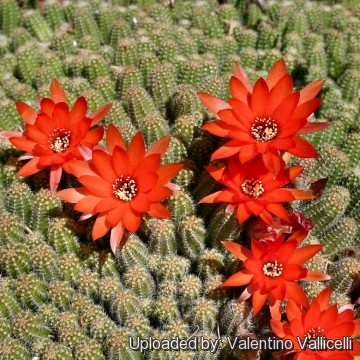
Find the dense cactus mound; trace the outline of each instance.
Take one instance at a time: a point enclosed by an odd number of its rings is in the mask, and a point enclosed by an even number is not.
[[[223,205],[197,205],[197,201],[219,188],[204,169],[218,143],[218,139],[201,130],[200,125],[214,117],[197,98],[197,91],[204,91],[226,101],[229,95],[228,81],[235,63],[239,63],[253,81],[266,73],[274,62],[282,57],[299,88],[320,77],[326,80],[321,96],[323,101],[315,116],[320,121],[331,121],[333,126],[305,138],[320,150],[318,159],[297,160],[305,169],[294,185],[302,189],[312,188],[318,195],[315,200],[293,204],[293,208],[313,219],[315,226],[305,243],[324,243],[324,250],[307,264],[309,268],[331,274],[330,281],[307,283],[304,288],[310,298],[329,284],[333,290],[333,302],[341,305],[356,301],[360,290],[359,257],[360,235],[360,129],[359,106],[360,74],[360,5],[357,0],[329,1],[261,1],[231,0],[225,1],[161,0],[67,1],[0,0],[0,130],[21,130],[24,124],[16,110],[15,101],[23,101],[36,108],[36,98],[47,96],[51,79],[56,78],[62,84],[71,103],[82,94],[87,99],[90,113],[109,101],[113,103],[111,111],[102,122],[103,127],[114,123],[128,142],[139,129],[143,133],[147,146],[164,135],[171,134],[171,141],[162,163],[184,162],[185,166],[173,181],[183,188],[165,201],[173,216],[166,220],[145,218],[138,233],[126,235],[115,255],[110,250],[108,236],[94,242],[90,236],[93,220],[78,221],[79,214],[48,191],[49,175],[45,170],[28,179],[15,175],[22,163],[15,161],[20,153],[5,140],[0,138],[0,359],[6,360],[39,359],[94,359],[256,359],[255,353],[239,350],[231,351],[226,336],[261,338],[275,335],[270,330],[268,308],[253,318],[251,302],[238,303],[239,289],[221,287],[222,282],[241,266],[220,243],[226,239],[249,245],[248,227],[239,225],[233,215],[227,213]],[[175,338],[198,339],[198,348],[179,351],[154,350],[141,352],[130,348],[129,339],[150,337],[157,340]],[[223,345],[214,352],[199,349],[200,343],[220,337]],[[68,175],[60,186],[76,186],[76,181]],[[272,359],[272,352],[263,351],[260,359]],[[328,179],[325,188],[319,179]]]

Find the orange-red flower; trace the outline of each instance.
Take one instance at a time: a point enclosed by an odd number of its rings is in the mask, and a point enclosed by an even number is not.
[[[303,307],[299,305],[293,300],[289,300],[286,311],[288,323],[282,322],[271,318],[271,327],[275,334],[282,339],[291,341],[295,348],[287,353],[295,353],[294,360],[351,360],[356,356],[360,355],[360,341],[355,339],[360,333],[360,319],[354,319],[353,305],[346,305],[338,309],[337,305],[328,306],[331,295],[331,288],[326,288],[316,297],[312,301],[311,305]],[[344,337],[352,337],[352,350],[342,349],[342,350],[332,347],[335,345],[332,341],[342,341]],[[331,341],[327,342],[328,348],[315,351],[311,344],[311,340],[319,348],[316,342],[322,339]],[[307,346],[303,349],[301,348],[306,338]],[[343,345],[348,346],[349,344],[343,343]],[[318,340],[319,337],[325,337]],[[282,356],[282,353],[277,354]]]
[[[250,250],[236,243],[229,241],[223,242],[224,247],[243,262],[244,269],[230,276],[223,284],[223,286],[239,286],[248,285],[240,297],[241,302],[252,296],[252,302],[255,316],[263,306],[268,298],[269,300],[272,317],[280,319],[280,302],[285,299],[291,299],[297,304],[308,306],[308,301],[306,295],[302,288],[297,284],[296,280],[326,280],[330,277],[323,273],[309,270],[302,266],[302,265],[320,251],[323,245],[309,245],[298,248],[298,242],[295,238],[284,242],[284,235],[270,243],[265,243],[252,239]]]
[[[71,203],[76,203],[75,210],[83,212],[86,217],[98,214],[92,232],[92,236],[95,241],[106,234],[111,229],[110,245],[114,253],[122,238],[124,231],[137,232],[144,212],[156,218],[168,218],[170,214],[167,208],[159,202],[172,195],[174,186],[169,181],[184,165],[177,163],[160,166],[161,157],[165,153],[170,140],[169,136],[163,138],[153,144],[149,150],[145,153],[145,144],[141,133],[137,133],[132,140],[127,151],[122,137],[117,129],[111,125],[107,131],[106,139],[109,153],[101,149],[94,149],[92,160],[88,162],[73,160],[69,165],[73,173],[84,187],[61,190],[57,193],[59,197]]]
[[[297,135],[319,131],[327,127],[329,123],[318,123],[310,122],[306,119],[319,107],[321,99],[315,97],[321,89],[323,84],[323,80],[317,80],[298,92],[293,92],[293,82],[291,76],[287,73],[284,61],[280,59],[272,67],[266,79],[259,78],[252,88],[244,70],[236,64],[234,74],[230,81],[231,96],[228,103],[216,98],[209,94],[200,92],[199,97],[207,108],[218,116],[220,120],[206,123],[202,128],[213,134],[230,140],[213,153],[212,160],[227,157],[238,154],[240,160],[243,164],[253,158],[260,153],[267,168],[276,175],[280,170],[281,166],[279,152],[287,152],[300,157],[317,157],[317,152],[313,146]]]
[[[19,160],[31,159],[18,171],[18,176],[28,176],[50,167],[50,189],[54,194],[61,179],[62,171],[71,172],[67,162],[73,159],[87,159],[91,157],[91,150],[103,137],[103,127],[89,129],[98,123],[110,110],[112,104],[107,104],[88,117],[86,116],[87,108],[87,103],[84,97],[78,98],[70,111],[63,89],[57,81],[53,80],[50,87],[51,97],[41,99],[39,113],[28,105],[22,102],[16,102],[17,110],[26,123],[24,132],[8,131],[1,132],[0,136],[8,138],[14,146],[27,152]]]
[[[206,169],[214,179],[224,185],[225,188],[201,199],[200,203],[217,203],[219,202],[228,203],[230,207],[237,208],[237,219],[241,224],[245,221],[253,214],[260,217],[269,225],[273,225],[273,218],[271,214],[278,216],[288,222],[290,221],[289,215],[281,203],[286,202],[303,199],[308,199],[312,198],[312,193],[296,189],[282,187],[289,183],[302,172],[303,168],[300,166],[291,167],[285,170],[283,162],[276,178],[266,167],[260,157],[241,165],[236,157],[232,157],[227,160],[227,165],[221,167],[211,166],[207,166]]]

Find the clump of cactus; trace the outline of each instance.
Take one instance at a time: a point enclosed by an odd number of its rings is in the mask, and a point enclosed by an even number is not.
[[[313,199],[295,202],[286,210],[299,212],[314,223],[302,246],[323,245],[321,251],[305,265],[310,270],[329,273],[332,279],[300,284],[308,298],[316,297],[327,285],[333,289],[332,302],[340,306],[351,303],[359,317],[360,265],[360,166],[359,109],[360,73],[360,8],[356,1],[223,1],[160,0],[114,1],[28,1],[0,0],[0,128],[1,134],[24,131],[23,118],[34,116],[29,108],[37,109],[36,99],[49,98],[53,79],[63,88],[69,107],[82,112],[76,105],[80,97],[86,98],[87,114],[99,120],[91,129],[96,132],[102,125],[105,133],[94,152],[109,144],[113,127],[122,135],[124,147],[130,146],[136,133],[141,131],[146,149],[159,150],[158,140],[167,136],[169,144],[157,165],[169,169],[177,162],[183,166],[172,179],[172,195],[161,198],[161,204],[170,211],[168,219],[145,214],[135,232],[125,227],[120,241],[113,247],[114,235],[108,231],[93,241],[94,217],[87,217],[83,208],[61,201],[55,190],[79,188],[82,181],[69,172],[46,168],[31,176],[18,176],[19,171],[30,158],[0,137],[0,360],[45,359],[244,359],[254,353],[232,350],[228,340],[233,337],[258,339],[274,336],[269,324],[271,314],[265,306],[255,315],[250,301],[239,296],[244,288],[223,286],[226,279],[243,270],[245,265],[224,248],[224,240],[249,249],[253,238],[272,237],[273,233],[256,223],[256,216],[241,225],[234,211],[225,204],[213,205],[198,202],[222,188],[205,169],[206,165],[219,166],[226,160],[211,160],[212,153],[226,142],[201,127],[218,117],[200,101],[199,93],[206,93],[225,102],[230,98],[229,82],[236,62],[246,72],[252,84],[267,72],[278,59],[283,58],[297,89],[317,79],[326,79],[320,94],[322,103],[311,119],[332,125],[319,133],[301,135],[318,149],[318,158],[290,159],[290,166],[301,165],[305,170],[287,187],[312,192]],[[160,341],[177,337],[194,342],[223,340],[213,353],[199,347],[176,352],[159,349],[132,349],[129,344],[151,337]],[[253,358],[272,359],[275,353],[264,351]],[[294,231],[281,223],[284,234]],[[121,198],[123,187],[114,189]],[[60,153],[62,144],[52,143]],[[153,166],[145,161],[144,168]]]

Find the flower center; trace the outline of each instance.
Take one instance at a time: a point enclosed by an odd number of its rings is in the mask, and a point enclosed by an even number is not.
[[[278,277],[282,274],[283,266],[282,264],[278,264],[277,260],[274,261],[276,262],[269,262],[265,264],[264,263],[263,270],[264,274],[269,277]]]
[[[264,188],[262,183],[261,180],[247,179],[242,183],[241,187],[244,194],[252,198],[257,198],[265,192]]]
[[[278,131],[276,121],[270,118],[266,119],[267,118],[256,118],[251,128],[251,133],[257,141],[262,142],[266,142],[271,140],[277,135]]]
[[[113,185],[112,186],[114,195],[119,199],[123,201],[130,201],[136,196],[137,192],[136,182],[130,177],[129,176],[125,178],[121,174],[120,178],[116,179]]]
[[[48,141],[50,149],[55,153],[62,153],[67,150],[68,146],[69,148],[70,142],[71,132],[67,131],[63,128],[56,128],[53,133],[49,135],[49,139]]]
[[[315,339],[320,336],[323,336],[324,334],[324,329],[322,329],[318,326],[316,329],[312,328],[307,332],[306,336],[310,339]]]

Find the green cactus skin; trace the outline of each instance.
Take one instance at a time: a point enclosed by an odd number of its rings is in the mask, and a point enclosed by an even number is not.
[[[52,304],[54,304],[57,308],[61,310],[65,310],[69,309],[70,304],[72,300],[74,293],[74,291],[69,282],[65,281],[57,281],[50,283],[48,288],[49,294],[49,300],[50,298]]]
[[[151,253],[159,254],[165,256],[170,254],[175,255],[177,251],[177,245],[175,233],[175,225],[173,221],[165,219],[164,220],[156,219],[150,219],[148,223],[149,231],[149,237],[150,241],[149,244],[149,248]]]
[[[167,296],[161,296],[155,303],[155,310],[154,310],[156,318],[160,323],[167,323],[173,321],[173,320],[178,318],[180,314],[179,311],[177,302],[174,298]]]
[[[65,15],[63,11],[63,9],[59,3],[54,1],[50,1],[45,4],[44,13],[44,17],[48,24],[51,28],[53,30],[58,29],[65,21]]]
[[[209,222],[208,229],[208,245],[213,248],[223,249],[222,241],[233,241],[239,237],[242,230],[242,227],[237,220],[235,215],[233,213],[226,211],[226,205],[220,205],[215,209],[211,215]]]
[[[129,234],[126,238],[122,240],[122,243],[120,247],[117,251],[115,255],[118,263],[120,267],[124,267],[127,268],[131,267],[135,265],[139,265],[146,266],[148,259],[149,252],[145,245],[137,235],[133,234]]]
[[[75,37],[79,40],[88,35],[93,37],[100,44],[101,37],[99,29],[97,24],[91,12],[90,7],[85,6],[80,6],[84,4],[84,3],[77,7],[74,11],[74,21]]]
[[[173,66],[163,63],[163,64],[155,66],[151,71],[149,75],[149,86],[148,84],[149,91],[153,98],[157,108],[160,112],[164,112],[167,105],[176,89],[176,78]]]
[[[348,155],[348,164],[347,162],[348,167],[353,168],[359,165],[360,151],[360,132],[355,132],[357,133],[352,133],[348,135],[346,139],[342,145],[342,151]]]
[[[59,198],[51,194],[49,190],[43,189],[34,195],[33,209],[29,223],[29,227],[34,231],[38,231],[42,233],[46,233],[48,226],[49,219],[57,215],[61,209],[61,202]]]
[[[45,282],[41,281],[34,273],[20,275],[14,282],[14,291],[20,302],[23,306],[32,310],[35,310],[41,306],[47,299],[47,287]]]
[[[62,344],[56,343],[50,343],[44,350],[41,355],[41,358],[45,360],[72,360],[73,358],[71,349],[67,347]]]
[[[111,314],[114,319],[120,324],[124,324],[124,323],[129,317],[131,315],[140,311],[141,307],[141,303],[139,298],[132,291],[128,290],[121,290],[115,293],[111,301]]]
[[[18,217],[5,211],[0,211],[0,241],[2,245],[4,245],[13,243],[26,242],[26,235],[24,229],[24,225],[20,221]],[[7,257],[6,253],[9,252],[8,254],[12,257],[12,256],[16,256],[16,250],[12,255],[11,250],[9,244],[6,249],[0,250],[0,260],[3,256]],[[19,255],[21,254],[22,248],[20,245],[20,250]],[[5,257],[3,261],[7,261]]]
[[[190,267],[190,263],[188,259],[178,256],[174,255],[170,255],[165,257],[158,259],[156,270],[156,274],[160,281],[169,280],[178,280],[188,273]],[[149,266],[151,265],[149,260]]]
[[[190,258],[191,259],[195,259],[203,250],[205,246],[205,237],[206,231],[202,219],[193,215],[186,215],[181,218],[178,224],[177,231],[179,238],[179,247],[181,250],[182,254]]]
[[[358,95],[360,87],[360,71],[355,69],[347,69],[341,77],[342,93],[342,97],[343,99],[351,102],[351,101],[355,101],[358,97]]]
[[[15,182],[8,189],[6,200],[6,207],[8,211],[14,214],[19,218],[21,222],[26,224],[29,220],[31,212],[32,202],[33,198],[33,194],[29,186],[23,183]]]
[[[149,336],[152,331],[152,329],[150,326],[149,320],[144,315],[140,314],[134,314],[129,317],[126,321],[124,325],[124,327],[129,329],[137,335],[142,338]]]
[[[91,322],[89,326],[89,333],[92,338],[102,343],[106,340],[111,333],[116,329],[116,324],[109,318],[105,315],[104,316],[96,318],[96,321]],[[130,316],[129,319],[131,318]]]
[[[333,226],[328,230],[325,236],[320,238],[321,243],[325,245],[322,251],[325,254],[335,254],[342,249],[353,245],[358,228],[358,225],[355,219],[346,217],[340,220]]]
[[[33,314],[32,312],[26,310],[20,312],[16,315],[12,321],[12,329],[14,336],[26,342],[30,343],[34,342],[37,338],[47,338],[51,336],[51,331],[48,327],[44,325],[41,319]]]
[[[332,279],[330,285],[333,290],[341,294],[347,294],[351,287],[354,277],[358,272],[360,265],[359,260],[355,258],[349,257],[344,257],[333,264],[329,270],[329,274],[332,275]]]
[[[80,260],[75,254],[69,253],[63,255],[59,257],[58,263],[58,267],[62,276],[63,280],[70,281],[73,285],[77,282],[79,277],[82,270],[82,266]]]
[[[39,307],[37,314],[49,328],[54,329],[60,312],[56,306],[51,303],[45,303]]]
[[[349,191],[345,188],[340,186],[333,186],[332,188],[323,194],[322,198],[311,203],[304,208],[302,212],[306,217],[310,217],[313,221],[315,225],[314,229],[312,230],[312,234],[316,236],[326,229],[330,225],[333,220],[342,215],[345,211],[350,202],[350,195]]]
[[[189,310],[196,299],[198,299],[201,293],[202,288],[202,284],[201,279],[193,275],[186,275],[180,280],[179,285],[178,291],[180,298],[180,302],[182,311],[185,312]]]
[[[142,127],[144,118],[148,115],[154,114],[156,111],[155,105],[152,99],[145,89],[141,87],[132,87],[127,90],[125,94],[123,99],[124,103],[124,107],[132,121],[135,126]]]
[[[21,307],[15,295],[12,290],[8,288],[3,284],[1,284],[0,301],[0,315],[10,320],[14,318],[21,310]]]
[[[31,34],[41,42],[48,42],[51,40],[52,36],[52,31],[50,27],[44,18],[39,13],[32,10],[27,10],[27,11],[24,15],[24,22],[25,28],[27,28]]]
[[[138,351],[130,349],[129,344],[129,337],[134,335],[127,330],[123,329],[118,329],[110,334],[106,342],[106,353],[109,360],[121,359],[138,360],[143,360],[142,354]]]
[[[157,113],[152,114],[148,115],[143,119],[142,124],[142,130],[145,141],[148,146],[151,146],[154,142],[163,137],[167,135],[170,131],[168,123],[161,115]]]
[[[190,323],[191,328],[195,330],[198,328],[210,331],[214,328],[216,323],[218,310],[217,309],[216,304],[213,300],[209,300],[204,298],[198,298],[194,303],[188,314],[188,319]]]
[[[211,277],[218,274],[223,271],[224,267],[224,255],[215,249],[206,249],[199,255],[198,259],[198,273],[203,277]]]
[[[85,360],[89,359],[100,360],[104,360],[106,359],[103,353],[101,345],[96,341],[92,339],[87,339],[80,342],[75,346],[74,353],[74,358],[77,360]]]
[[[172,218],[175,222],[179,222],[184,216],[191,215],[195,213],[195,205],[189,193],[185,191],[175,191],[169,198],[166,203],[169,210],[170,210]]]
[[[0,316],[0,341],[4,340],[5,339],[11,338],[12,331],[11,326],[11,324],[9,320],[2,316]]]
[[[30,259],[29,254],[25,245],[18,243],[14,247],[14,243],[10,242],[2,246],[0,250],[0,268],[6,275],[10,277],[15,278],[21,274],[25,274],[29,272],[30,266]]]
[[[17,57],[17,69],[20,76],[23,81],[28,84],[32,85],[36,76],[37,70],[40,65],[40,60],[38,54],[34,53],[33,49],[30,45],[30,43],[28,43],[17,49],[16,55]]]
[[[139,266],[132,266],[124,275],[124,283],[126,287],[134,291],[134,293],[143,298],[151,298],[155,291],[155,284],[153,279],[151,275],[146,268]]]
[[[30,355],[25,346],[19,340],[10,338],[8,339],[0,340],[0,345],[2,350],[0,356],[0,360],[25,360],[29,359]]]
[[[55,249],[58,254],[72,253],[76,253],[79,248],[78,239],[76,233],[76,224],[67,219],[63,218],[56,218],[50,220],[47,234],[47,238],[51,246]]]
[[[187,151],[185,145],[178,139],[172,136],[167,150],[165,154],[162,159],[162,163],[165,164],[177,162],[181,162],[185,160],[187,156]]]
[[[141,87],[142,85],[142,78],[140,70],[135,66],[131,65],[128,66],[120,67],[120,72],[118,75],[116,83],[116,93],[118,98],[122,99],[125,95],[127,90],[134,87]],[[139,127],[139,123],[135,123],[136,126]]]

